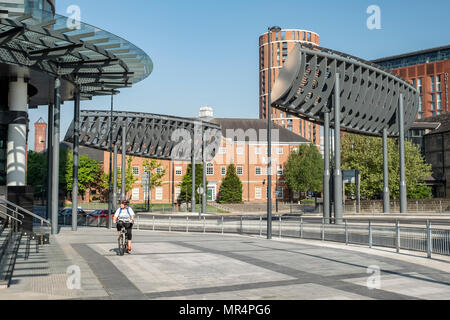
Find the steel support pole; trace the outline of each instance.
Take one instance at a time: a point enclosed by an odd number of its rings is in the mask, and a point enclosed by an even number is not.
[[[403,94],[400,94],[399,101],[399,110],[398,108],[399,115],[398,120],[399,118],[399,145],[400,153],[399,151],[400,159],[400,190],[399,188],[400,194],[400,213],[407,213],[407,191],[406,187],[405,164],[405,147],[404,143],[405,135],[404,137],[405,132],[404,125],[404,101]]]
[[[334,113],[335,133],[334,137],[335,147],[335,158],[334,181],[334,197],[335,199],[334,204],[336,224],[342,224],[343,215],[342,206],[342,183],[341,160],[341,144],[340,137],[341,139],[340,118],[341,105],[340,102],[340,74],[337,72],[336,76],[334,92]]]
[[[272,87],[271,78],[271,72],[272,74],[271,65],[272,61],[271,56],[271,36],[272,32],[269,28],[268,37],[268,104],[266,112],[267,114],[267,153],[268,157],[267,178],[268,183],[267,186],[267,239],[272,239],[272,174],[271,170],[272,164],[272,134],[271,136],[272,130],[272,119],[271,114],[272,110],[271,103],[271,85]]]
[[[52,196],[51,200],[52,228],[52,235],[56,235],[58,232],[58,222],[59,200],[59,164],[60,122],[60,114],[61,92],[61,82],[59,77],[56,77],[54,83],[54,116],[52,120],[54,124],[53,133],[52,168]]]
[[[388,135],[387,128],[384,128],[383,131],[383,178],[384,182],[383,197],[383,212],[386,213],[390,213],[390,199],[389,178],[388,156]]]
[[[117,205],[117,180],[118,176],[117,167],[117,161],[118,145],[116,142],[114,145],[113,168],[113,202],[112,211],[113,213],[116,209]]]
[[[122,128],[122,159],[121,164],[122,162],[121,169],[121,201],[127,200],[126,199],[126,153],[127,145],[126,141],[127,131],[126,123],[123,123]]]
[[[74,128],[73,151],[73,175],[72,198],[72,231],[77,231],[78,223],[78,181],[79,159],[79,146],[80,124],[80,92],[78,87],[74,97]]]
[[[53,137],[54,115],[53,111],[54,107],[53,104],[49,104],[48,109],[48,129],[47,136],[48,134],[47,145],[47,205],[46,218],[51,220],[52,215],[51,214],[51,210],[52,188],[52,179],[53,175],[52,173],[53,165],[52,167],[53,155]]]
[[[207,192],[207,188],[206,169],[206,147],[205,134],[203,124],[202,127],[202,149],[203,169],[203,185],[202,204],[202,213],[205,214],[207,213],[206,198]]]
[[[356,212],[359,213],[361,212],[361,192],[360,188],[361,184],[361,175],[359,170],[357,170],[356,173]]]
[[[330,114],[328,110],[324,114],[324,163],[323,188],[323,213],[326,223],[331,223],[330,216],[331,218],[330,211],[330,200],[331,202],[330,195]]]
[[[113,209],[113,167],[112,169],[113,163],[113,140],[112,142],[113,136],[113,110],[114,98],[114,94],[112,91],[111,96],[111,102],[109,132],[109,168],[109,176],[108,209],[108,215],[107,228],[110,229],[112,228],[112,218],[111,214]]]

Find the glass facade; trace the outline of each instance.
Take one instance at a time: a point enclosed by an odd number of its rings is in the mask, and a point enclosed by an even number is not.
[[[443,48],[443,49],[421,54],[413,55],[405,57],[396,58],[389,60],[379,62],[375,61],[375,63],[385,68],[390,69],[394,69],[421,64],[445,60],[450,59],[450,48]]]
[[[0,125],[0,185],[2,186],[6,185],[6,162],[7,144],[7,140],[8,136],[7,131],[7,126],[5,125]]]

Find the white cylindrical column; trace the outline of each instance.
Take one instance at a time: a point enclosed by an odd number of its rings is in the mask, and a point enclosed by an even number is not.
[[[7,161],[7,186],[26,186],[26,155],[27,127],[26,123],[14,123],[8,125]],[[28,112],[28,85],[24,78],[19,77],[9,82],[9,110],[17,112]]]

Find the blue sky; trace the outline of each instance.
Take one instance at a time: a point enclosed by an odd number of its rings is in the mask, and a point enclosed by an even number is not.
[[[154,71],[148,78],[129,89],[123,89],[115,99],[115,110],[147,112],[190,117],[198,115],[199,108],[206,104],[213,107],[217,117],[258,117],[258,38],[271,25],[310,30],[320,34],[321,46],[351,54],[366,59],[372,59],[450,44],[448,17],[450,10],[450,0],[413,1],[395,0],[323,0],[319,1],[287,0],[270,1],[262,0],[188,0],[131,0],[127,1],[109,0],[57,0],[57,13],[65,15],[68,6],[76,4],[81,8],[81,20],[127,39],[148,53],[154,64]],[[378,5],[381,10],[381,30],[369,30],[365,24],[369,16],[366,11],[370,5]],[[47,106],[30,111],[30,150],[34,145],[34,124],[41,116],[47,121]],[[73,102],[66,102],[62,107],[62,119],[61,138],[63,138],[73,117]],[[99,97],[81,104],[82,109],[109,109],[111,98]]]

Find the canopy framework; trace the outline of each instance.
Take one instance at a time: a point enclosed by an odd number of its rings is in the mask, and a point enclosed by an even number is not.
[[[9,17],[0,19],[0,63],[24,67],[43,72],[54,77],[59,76],[80,88],[81,99],[89,99],[97,95],[110,94],[111,90],[130,87],[148,76],[153,71],[153,65],[151,60],[145,52],[122,38],[100,29],[78,21],[73,21],[68,17],[50,14],[44,15],[42,10],[35,10],[28,14]]]
[[[370,62],[332,50],[307,44],[297,44],[290,54],[274,86],[272,93],[272,106],[286,112],[322,125],[324,124],[324,111],[331,107],[331,101],[336,81],[336,74],[340,74],[340,90],[342,130],[361,134],[382,136],[383,128],[387,128],[389,136],[398,136],[399,132],[398,116],[399,96],[403,94],[405,101],[405,128],[409,128],[412,124],[418,111],[419,105],[419,96],[417,90],[410,83],[387,70]],[[334,123],[334,115],[330,113],[330,121]]]
[[[207,146],[206,161],[211,161],[216,154],[221,142],[222,134],[221,127],[215,124],[192,119],[145,113],[121,112],[114,111],[112,118],[112,143],[118,146],[118,153],[123,152],[122,136],[125,132],[126,142],[126,155],[165,160],[191,161],[192,151],[192,145],[195,149],[196,160],[202,161],[202,151],[200,147],[202,138],[202,129],[204,132],[205,142]],[[79,143],[83,146],[109,151],[109,138],[111,113],[107,111],[98,111],[90,110],[80,112],[80,132]],[[66,133],[65,141],[73,143],[73,122]]]

